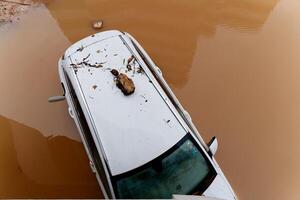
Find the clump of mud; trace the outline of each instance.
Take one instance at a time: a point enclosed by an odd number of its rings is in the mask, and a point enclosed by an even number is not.
[[[132,80],[126,74],[120,73],[117,70],[113,69],[112,68],[111,72],[116,78],[116,84],[119,89],[123,92],[123,94],[127,96],[135,92],[135,86]]]
[[[0,25],[2,24],[11,23],[20,19],[19,17],[20,15],[21,14],[25,12],[31,7],[36,5],[40,2],[36,1],[28,0],[0,0]]]

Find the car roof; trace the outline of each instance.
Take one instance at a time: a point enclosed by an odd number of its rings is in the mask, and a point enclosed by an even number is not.
[[[139,54],[133,46],[129,37],[124,33],[117,31],[106,31],[88,37],[74,44],[66,51],[65,56],[64,68],[70,79],[75,90],[79,100],[84,103],[83,109],[85,109],[89,112],[93,127],[104,151],[105,157],[112,175],[118,175],[136,168],[154,159],[169,149],[188,133],[179,122],[168,98],[164,93]],[[116,85],[115,78],[109,70],[116,69],[120,72],[125,74],[134,81],[135,89],[134,93],[126,97]],[[133,70],[128,70],[127,65],[128,59],[133,55],[136,59],[131,66]]]

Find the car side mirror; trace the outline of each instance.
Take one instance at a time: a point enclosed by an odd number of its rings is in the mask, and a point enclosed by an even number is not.
[[[48,102],[50,102],[51,103],[60,101],[65,100],[65,96],[53,96],[48,98]]]
[[[208,142],[207,146],[208,145],[209,150],[208,154],[209,152],[210,156],[214,156],[216,154],[218,147],[218,142],[216,137],[215,136]]]

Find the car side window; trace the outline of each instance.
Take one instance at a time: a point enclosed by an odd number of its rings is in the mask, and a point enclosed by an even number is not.
[[[112,198],[109,185],[105,172],[103,164],[101,161],[100,156],[90,130],[84,114],[76,95],[75,91],[73,87],[67,74],[64,72],[66,78],[67,84],[67,86],[69,90],[72,102],[74,106],[76,115],[79,121],[83,135],[87,144],[88,144],[88,149],[92,157],[95,166],[102,183],[109,198]]]

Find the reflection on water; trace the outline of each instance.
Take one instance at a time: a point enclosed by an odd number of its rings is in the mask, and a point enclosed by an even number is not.
[[[65,102],[50,105],[47,101],[48,96],[61,93],[57,70],[57,60],[64,50],[70,43],[64,36],[45,7],[41,6],[32,10],[21,19],[19,23],[7,26],[0,33],[0,58],[1,62],[0,85],[1,96],[0,103],[0,198],[83,198],[101,197],[97,182],[89,167],[87,158],[82,144],[78,142],[79,137],[72,121],[68,115]]]
[[[300,45],[300,28],[299,24],[300,14],[300,1],[294,0],[280,1],[272,11],[265,23],[259,31],[242,33],[223,26],[218,27],[214,37],[209,38],[198,36],[196,44],[196,49],[187,84],[182,88],[176,88],[175,92],[186,106],[203,135],[208,140],[213,134],[219,138],[220,146],[217,158],[237,193],[241,199],[260,199],[264,200],[285,199],[300,199],[300,194],[298,188],[300,184],[300,160],[297,156],[300,152],[300,127],[299,123],[300,115],[300,95],[299,91],[300,69],[300,59],[299,55]]]
[[[212,0],[164,1],[154,0],[150,1],[124,0],[115,1],[99,0],[44,0],[49,12],[43,6],[28,13],[19,23],[0,33],[0,58],[1,62],[0,87],[2,94],[0,100],[0,152],[2,160],[0,160],[0,197],[49,197],[78,198],[100,197],[95,178],[88,168],[87,161],[83,148],[79,143],[65,137],[79,140],[73,123],[67,115],[65,102],[50,105],[46,101],[48,96],[61,93],[58,82],[57,63],[58,58],[71,43],[95,32],[91,27],[90,22],[96,19],[104,19],[104,30],[117,29],[127,31],[136,37],[163,71],[166,78],[183,104],[190,113],[205,139],[209,140],[214,134],[218,137],[220,145],[217,158],[222,168],[240,199],[246,200],[285,199],[299,199],[300,161],[296,155],[300,153],[299,142],[300,94],[298,90],[299,80],[300,20],[300,0]],[[43,136],[64,135],[50,139]]]
[[[63,136],[59,136],[51,138],[45,138],[38,130],[6,118],[0,115],[0,125],[1,129],[0,142],[0,194],[0,198],[53,198],[57,197],[66,198],[88,198],[101,197],[97,183],[94,176],[89,167],[85,151],[81,143],[74,141]]]
[[[297,9],[300,2],[296,0],[268,0],[264,1],[254,0],[242,1],[238,0],[160,1],[74,1],[67,0],[63,1],[51,1],[47,6],[67,38],[72,42],[94,32],[90,27],[90,21],[96,19],[104,19],[104,30],[111,29],[120,29],[131,33],[138,39],[158,65],[162,68],[164,75],[190,113],[206,140],[215,135],[219,137],[220,147],[217,157],[222,167],[240,198],[245,200],[262,199],[280,199],[288,197],[295,199],[300,198],[297,187],[299,185],[300,175],[297,170],[299,163],[297,156],[291,156],[290,150],[282,150],[282,144],[289,144],[294,153],[299,152],[298,121],[300,114],[299,99],[297,88],[299,77],[299,24],[300,14]]]
[[[0,101],[0,114],[37,129],[47,136],[55,134],[61,134],[79,140],[76,130],[73,126],[72,122],[66,113],[66,103],[53,104],[49,104],[47,100],[49,96],[62,93],[59,82],[57,67],[58,59],[70,43],[64,36],[46,8],[42,6],[34,9],[23,17],[20,22],[5,29],[5,31],[0,32],[0,58],[1,62],[0,85],[1,96]]]
[[[160,67],[166,71],[165,76],[171,84],[177,87],[183,86],[187,82],[189,70],[192,66],[192,62],[195,51],[198,36],[214,37],[218,25],[222,25],[243,31],[252,31],[259,30],[276,4],[278,0],[269,0],[265,1],[257,0],[194,0],[183,1],[171,0],[166,1],[156,0],[147,1],[131,0],[112,1],[100,0],[65,0],[63,1],[50,1],[47,5],[52,15],[56,20],[67,38],[73,42],[95,32],[90,25],[91,21],[97,19],[104,19],[104,30],[117,29],[127,31],[141,41],[143,46]]]

